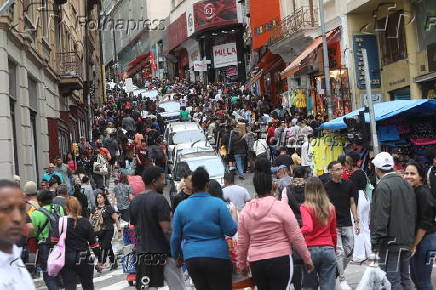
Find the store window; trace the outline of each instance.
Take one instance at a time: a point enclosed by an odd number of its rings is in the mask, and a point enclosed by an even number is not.
[[[15,175],[19,175],[19,170],[18,147],[17,137],[16,122],[16,109],[15,111],[17,96],[17,66],[14,62],[10,61],[8,62],[9,80],[9,97],[10,115],[12,130],[13,145],[14,153],[14,163]]]
[[[405,59],[407,56],[406,44],[405,40],[404,19],[402,10],[396,12],[391,14],[387,17],[377,21],[377,28],[379,40],[382,56],[382,65],[388,65],[394,62]]]
[[[403,88],[391,91],[389,93],[391,100],[410,100],[411,96],[410,91],[410,87],[406,87],[404,88]]]

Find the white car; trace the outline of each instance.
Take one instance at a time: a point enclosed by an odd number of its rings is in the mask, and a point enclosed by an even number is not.
[[[159,109],[161,110],[160,114],[165,121],[171,122],[178,121],[180,118],[180,110],[181,106],[179,102],[173,101],[170,101],[166,102],[162,102],[158,104]]]
[[[140,93],[143,99],[148,98],[153,101],[156,101],[157,99],[158,94],[159,94],[157,90],[151,90],[143,88],[144,89],[137,89],[133,91],[133,94],[136,98]]]
[[[171,200],[177,193],[178,189],[177,189],[182,177],[181,174],[182,173],[180,169],[184,167],[179,164],[185,162],[191,171],[195,170],[199,167],[204,167],[209,174],[210,179],[215,179],[222,186],[224,186],[224,181],[225,167],[220,156],[216,155],[216,154],[212,156],[208,154],[200,154],[202,153],[192,156],[189,154],[181,158],[177,162],[174,167],[173,174],[171,179],[170,194]]]

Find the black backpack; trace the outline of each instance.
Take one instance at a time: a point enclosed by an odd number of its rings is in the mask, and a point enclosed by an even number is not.
[[[59,230],[59,220],[61,216],[61,206],[56,204],[52,204],[50,207],[50,211],[45,208],[41,207],[36,210],[39,211],[44,214],[47,218],[47,220],[43,227],[41,227],[40,232],[42,232],[48,225],[49,232],[48,236],[45,242],[51,244],[56,244],[59,240],[60,235]]]

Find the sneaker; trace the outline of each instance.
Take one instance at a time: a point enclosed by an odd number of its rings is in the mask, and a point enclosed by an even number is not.
[[[341,281],[339,287],[340,285],[340,289],[343,290],[352,290],[352,288],[348,285],[347,281],[343,280],[345,281]]]

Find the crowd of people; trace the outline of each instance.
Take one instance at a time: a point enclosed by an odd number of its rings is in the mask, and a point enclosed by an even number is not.
[[[197,83],[152,80],[147,85],[150,90],[159,90],[156,100],[128,94],[118,87],[108,91],[107,103],[95,107],[91,141],[82,135],[77,149],[53,160],[41,176],[39,184],[34,181],[20,182],[17,176],[14,181],[0,180],[0,260],[11,263],[0,263],[0,289],[33,289],[31,278],[41,274],[48,289],[76,289],[78,282],[85,289],[94,289],[93,281],[94,271],[118,269],[118,260],[112,246],[113,237],[121,237],[122,222],[134,225],[137,237],[136,248],[136,289],[156,289],[167,284],[170,289],[186,289],[180,266],[184,263],[197,290],[232,289],[236,278],[247,279],[260,290],[286,289],[292,284],[295,289],[335,289],[337,279],[341,290],[351,289],[345,277],[345,269],[351,260],[358,264],[377,257],[393,289],[412,289],[412,281],[417,289],[432,289],[431,275],[433,266],[429,254],[436,249],[436,153],[429,158],[435,165],[426,170],[422,164],[410,161],[400,175],[396,173],[394,159],[388,152],[379,153],[372,161],[373,172],[363,171],[360,153],[351,152],[328,165],[328,172],[319,177],[314,176],[311,143],[324,116],[307,116],[304,112],[269,104],[264,98],[255,97],[240,84],[217,84],[204,86]],[[180,120],[197,122],[214,145],[227,167],[224,188],[202,167],[183,170],[178,194],[168,200],[163,193],[169,171],[167,164],[167,146],[163,138],[166,126],[158,104],[165,99],[181,103]],[[57,244],[62,233],[65,237],[65,264],[58,275],[49,275],[48,264],[51,249]],[[235,183],[235,176],[245,180],[247,172],[253,172],[254,193]],[[145,189],[138,193],[134,191],[129,177],[141,175]],[[38,251],[38,261],[32,263],[31,255]],[[57,226],[66,216],[66,229]]]

